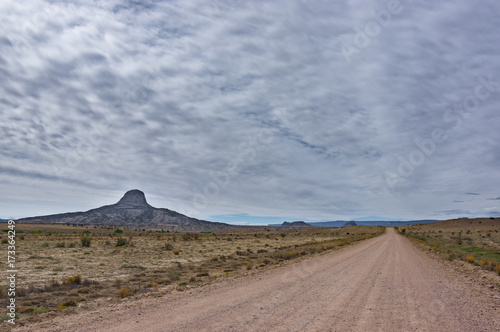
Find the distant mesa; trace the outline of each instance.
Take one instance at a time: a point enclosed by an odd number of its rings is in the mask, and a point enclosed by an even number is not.
[[[358,226],[355,221],[352,220],[342,225],[342,228],[356,226]]]
[[[391,220],[359,220],[355,221],[356,225],[373,226],[382,226],[387,227],[402,226],[406,226],[416,224],[422,224],[433,223],[443,221],[441,220],[403,220],[399,221],[395,219]],[[310,227],[323,227],[340,228],[349,221],[345,220],[335,220],[333,221],[309,222]],[[280,227],[282,224],[270,224],[267,226],[274,227]]]
[[[211,222],[192,218],[171,210],[164,208],[156,208],[148,204],[144,193],[139,190],[135,189],[127,192],[116,204],[104,206],[84,212],[75,212],[25,218],[16,220],[17,222],[24,223],[58,223],[56,224],[115,226],[125,227],[135,229],[159,229],[179,231],[203,231],[226,230],[240,227],[238,226],[215,222]]]
[[[303,221],[295,221],[290,223],[286,221],[281,224],[281,227],[290,228],[308,228],[315,227],[311,225],[306,223]]]

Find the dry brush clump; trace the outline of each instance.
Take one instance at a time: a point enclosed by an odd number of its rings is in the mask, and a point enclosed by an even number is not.
[[[125,298],[133,295],[134,294],[134,290],[129,288],[123,288],[118,291],[119,298]]]
[[[75,299],[74,299],[68,298],[70,299],[65,299],[58,307],[59,310],[64,310],[70,308],[68,307],[73,307],[77,305],[77,303]]]
[[[66,284],[77,284],[77,285],[81,284],[81,277],[80,275],[76,275],[76,276],[65,278],[67,279],[63,282]]]
[[[80,238],[81,244],[81,246],[84,247],[90,247],[91,245],[92,238],[89,236],[83,236]]]
[[[182,233],[181,237],[183,241],[188,241],[192,239],[197,240],[199,239],[200,235],[199,233],[187,232],[186,233]]]
[[[123,247],[129,244],[129,241],[128,243],[127,239],[120,237],[118,237],[116,241],[116,242],[115,246],[118,247]]]

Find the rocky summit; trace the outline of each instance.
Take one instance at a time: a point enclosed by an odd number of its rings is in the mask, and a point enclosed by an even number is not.
[[[117,205],[125,207],[151,207],[147,202],[145,196],[145,195],[142,191],[135,189],[134,189],[125,193],[125,194],[119,201],[116,205]]]
[[[237,226],[222,223],[205,221],[189,217],[174,211],[164,208],[156,208],[148,204],[144,193],[139,190],[135,189],[127,192],[116,204],[104,206],[84,212],[74,212],[43,216],[25,218],[16,220],[20,223],[52,223],[78,225],[101,225],[125,227],[135,229],[158,229],[182,231],[205,231],[224,230],[237,228]]]

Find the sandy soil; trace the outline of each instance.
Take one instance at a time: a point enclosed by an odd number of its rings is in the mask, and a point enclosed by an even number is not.
[[[442,264],[416,247],[392,229],[388,229],[386,234],[348,247],[342,250],[244,278],[226,281],[180,293],[168,294],[160,298],[146,298],[135,301],[126,301],[96,311],[62,317],[20,328],[15,331],[228,331],[466,331],[500,331],[500,292],[496,289],[490,289]]]

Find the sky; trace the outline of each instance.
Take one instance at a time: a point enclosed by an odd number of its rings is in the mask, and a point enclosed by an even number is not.
[[[314,221],[355,219],[369,216],[399,219],[446,219],[458,217],[500,216],[500,3],[496,1],[277,1],[9,1],[0,1],[0,218],[14,218],[86,210],[117,202],[128,189],[142,189],[151,205],[174,210],[195,218],[239,224],[254,224],[298,220]]]

